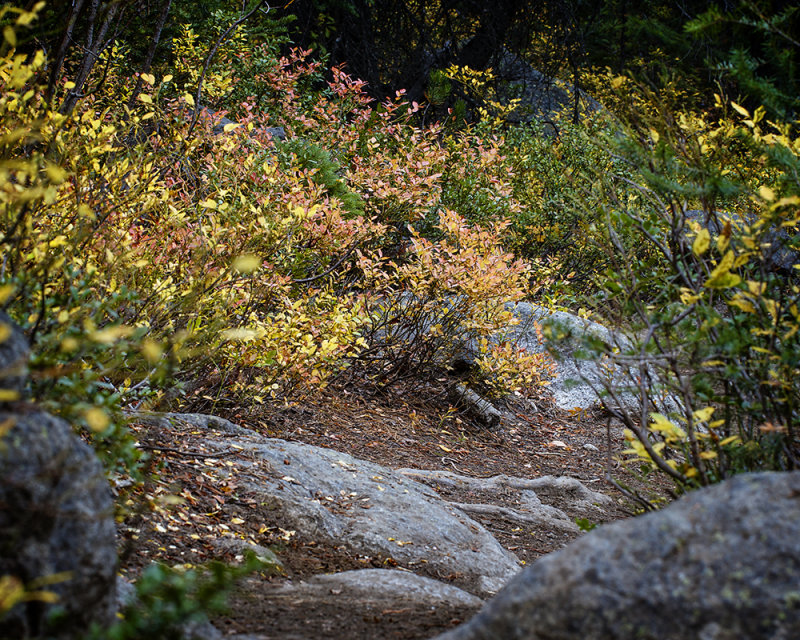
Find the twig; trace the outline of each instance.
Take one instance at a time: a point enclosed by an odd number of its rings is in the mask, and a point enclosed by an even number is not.
[[[220,37],[212,48],[205,61],[198,83],[195,99],[194,110],[192,120],[186,138],[190,137],[195,127],[199,117],[200,105],[200,100],[204,79],[212,60],[218,49],[231,33],[263,6],[268,0],[258,0],[253,8],[247,13],[242,15],[232,24],[228,28]],[[266,10],[269,11],[269,5]]]
[[[357,241],[351,245],[344,255],[329,268],[325,271],[319,274],[307,278],[293,279],[293,282],[298,284],[310,282],[324,277],[330,274],[342,264],[352,253],[358,245]]]

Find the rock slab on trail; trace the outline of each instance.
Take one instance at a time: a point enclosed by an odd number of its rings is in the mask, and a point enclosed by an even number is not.
[[[661,511],[601,527],[562,550],[542,558],[519,574],[468,623],[437,638],[441,640],[537,639],[560,640],[606,639],[679,640],[698,638],[704,640],[764,639],[785,640],[798,637],[800,626],[800,495],[800,472],[745,474],[712,487],[694,492]]]
[[[473,607],[478,608],[484,603],[481,599],[458,588],[435,580],[404,571],[383,569],[363,569],[331,574],[318,575],[298,584],[286,583],[276,590],[272,597],[289,598],[295,601],[312,603],[334,595],[343,603],[350,601],[353,607],[369,601],[379,603],[386,607],[399,607],[409,604],[415,604],[431,606],[444,605]]]
[[[466,590],[480,596],[493,595],[519,570],[517,558],[505,549],[479,524],[440,498],[434,490],[386,467],[354,458],[344,453],[305,444],[261,437],[254,433],[250,437],[236,436],[236,446],[241,455],[241,463],[236,472],[239,484],[269,508],[277,509],[291,526],[306,535],[346,546],[356,553],[388,556],[420,572],[436,578],[447,578]],[[211,448],[228,449],[231,438],[206,441]]]
[[[330,639],[370,640],[393,637],[430,637],[437,629],[446,628],[452,620],[465,620],[472,616],[483,603],[481,599],[453,586],[405,571],[388,569],[361,569],[332,574],[318,575],[301,582],[277,584],[254,577],[245,581],[233,602],[234,620],[222,618],[215,622],[223,632],[220,637],[242,640],[317,640]],[[263,610],[256,624],[250,623],[251,611]],[[195,640],[216,640],[213,632]],[[247,635],[230,635],[246,629]]]

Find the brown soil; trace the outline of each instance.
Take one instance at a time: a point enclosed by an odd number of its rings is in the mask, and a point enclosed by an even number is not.
[[[130,514],[120,528],[122,572],[134,579],[145,565],[156,560],[171,565],[200,565],[212,558],[236,562],[235,552],[221,552],[213,545],[216,540],[233,537],[273,549],[283,564],[282,573],[266,572],[247,581],[233,601],[230,614],[214,621],[224,634],[251,633],[263,638],[429,638],[469,618],[475,610],[421,607],[413,604],[385,609],[362,603],[325,601],[313,606],[269,599],[270,591],[282,582],[300,580],[316,574],[375,567],[409,569],[390,557],[357,555],[346,548],[311,539],[297,531],[236,487],[236,453],[220,456],[192,447],[192,427],[157,428],[134,424],[134,430],[158,467],[156,478],[129,500]],[[514,399],[507,408],[512,416],[492,431],[472,423],[449,406],[443,386],[434,384],[411,392],[400,387],[378,395],[347,388],[334,389],[286,407],[259,407],[222,416],[266,435],[333,448],[389,467],[446,470],[478,478],[502,474],[533,478],[547,475],[576,477],[591,489],[608,493],[615,501],[607,520],[629,517],[633,507],[603,480],[609,460],[608,442],[615,456],[622,443],[618,431],[608,438],[602,414],[585,412],[571,414],[558,410],[545,400]],[[539,527],[521,527],[497,517],[475,516],[524,565],[567,544],[576,536]],[[480,502],[478,495],[440,491],[445,498],[459,502]],[[429,575],[456,584],[459,576]]]

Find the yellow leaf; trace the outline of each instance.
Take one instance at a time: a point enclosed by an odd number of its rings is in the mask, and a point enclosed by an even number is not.
[[[240,127],[242,125],[238,123],[229,123],[224,125],[223,130],[226,133],[230,132]]]
[[[14,285],[8,284],[0,286],[0,304],[5,303],[13,293],[14,293],[15,289]]]
[[[60,348],[61,351],[67,353],[74,351],[78,349],[79,345],[78,341],[73,337],[67,337],[61,341]]]
[[[786,197],[780,199],[774,206],[779,207],[795,205],[800,205],[800,196],[792,196]]]
[[[110,327],[97,331],[91,332],[90,337],[93,341],[104,344],[110,344],[121,338],[126,337],[132,334],[134,330],[130,327],[122,325]]]
[[[184,94],[184,99],[189,106],[194,106],[195,102],[193,96],[187,93],[188,94]]]
[[[155,78],[152,74],[146,73],[142,73],[141,76],[142,80],[151,86],[155,84]]]
[[[686,435],[684,431],[662,414],[658,413],[651,413],[650,416],[652,422],[649,427],[652,431],[661,432],[667,437],[680,438],[684,438]]]
[[[17,43],[16,35],[14,29],[10,26],[6,26],[3,31],[4,38],[8,42],[11,47],[16,47]]]
[[[736,103],[732,101],[731,102],[731,106],[741,115],[747,118],[751,117],[750,116],[750,113],[744,108]]]
[[[700,256],[707,251],[710,244],[710,232],[704,228],[698,232],[693,244],[693,252],[696,256]]]
[[[97,433],[105,430],[111,422],[107,414],[101,408],[94,407],[87,410],[84,415],[87,424],[91,430]]]
[[[25,595],[25,590],[21,581],[16,577],[9,575],[2,575],[0,578],[0,615],[4,614],[12,608],[19,602],[23,600]]]
[[[758,192],[761,198],[766,201],[771,202],[775,199],[776,195],[773,189],[769,187],[763,185],[758,188]]]
[[[714,412],[715,408],[713,407],[707,407],[693,412],[693,416],[696,421],[704,422],[708,422],[710,418]]]
[[[149,363],[154,364],[159,361],[163,353],[163,349],[159,343],[149,338],[143,340],[140,348],[142,354]]]
[[[259,332],[253,329],[239,328],[234,328],[221,331],[223,339],[233,341],[248,341],[253,340],[259,337]]]
[[[96,220],[96,216],[92,210],[89,206],[85,204],[81,204],[78,208],[78,214],[82,217],[92,220]]]
[[[705,284],[706,287],[722,289],[735,286],[741,282],[741,278],[737,275],[730,272],[730,268],[734,265],[734,257],[733,252],[729,250],[722,259],[717,266],[711,273]]]
[[[38,12],[40,12],[46,3],[43,1],[35,4],[31,11],[23,11],[17,19],[16,23],[20,26],[29,26],[37,17]]]
[[[702,459],[706,460],[710,460],[718,457],[718,455],[716,451],[703,451],[699,453],[699,457]]]
[[[142,93],[138,96],[138,100],[139,100],[144,103],[148,104],[152,104],[153,101],[150,95]]]
[[[165,84],[170,82],[173,78],[173,76],[172,74],[168,74],[163,77],[162,82],[163,83]]]
[[[13,402],[19,399],[20,395],[18,391],[7,389],[0,389],[0,402]]]
[[[729,444],[737,443],[737,442],[741,441],[741,438],[737,435],[733,435],[735,436],[730,436],[720,441],[720,446],[725,446]]]
[[[54,184],[62,184],[69,175],[67,171],[57,165],[50,164],[46,166],[45,171],[47,175],[49,181]]]
[[[258,270],[261,266],[262,262],[259,256],[251,254],[243,254],[236,258],[233,263],[233,268],[240,273],[252,273]]]
[[[452,452],[452,449],[449,448],[443,445],[439,444],[439,448],[446,452]]]
[[[201,207],[209,209],[217,209],[217,202],[211,199],[206,199],[208,200],[201,201],[199,204]]]
[[[740,298],[736,298],[728,302],[729,306],[734,306],[738,308],[742,311],[746,313],[756,313],[756,309],[752,303],[744,299]]]
[[[244,524],[245,522],[246,521],[242,519],[237,517],[235,517],[231,519],[231,523],[237,525]]]

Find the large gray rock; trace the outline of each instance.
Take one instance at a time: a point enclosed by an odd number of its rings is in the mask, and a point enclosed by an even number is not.
[[[800,472],[746,474],[710,488],[694,492],[659,512],[601,527],[559,552],[543,557],[520,574],[470,622],[440,636],[439,640],[539,639],[558,640],[608,639],[683,640],[793,639],[800,631]]]
[[[21,397],[24,392],[27,372],[27,365],[29,357],[29,350],[27,340],[21,330],[8,316],[5,312],[0,311],[0,390],[12,391]]]
[[[615,333],[597,323],[566,312],[554,311],[528,302],[506,303],[506,308],[513,313],[516,322],[494,336],[496,341],[507,340],[531,353],[547,353],[555,359],[555,375],[548,383],[548,389],[558,407],[568,410],[586,409],[598,404],[605,384],[610,383],[620,391],[619,398],[627,409],[638,408],[638,398],[631,391],[631,380],[635,379],[637,372],[627,372],[619,368],[603,366],[592,360],[582,358],[580,353],[588,339],[612,348],[630,349],[630,344],[624,336]],[[477,343],[471,343],[459,357],[459,361],[472,365],[478,353]],[[551,337],[543,339],[542,328]]]
[[[501,97],[507,100],[511,98],[519,98],[520,102],[515,110],[508,118],[511,122],[530,122],[534,120],[544,121],[555,127],[554,121],[561,114],[569,115],[574,113],[576,96],[578,101],[578,113],[582,116],[602,109],[602,105],[580,88],[576,93],[575,87],[568,82],[547,75],[532,66],[522,58],[506,50],[497,65],[497,73],[502,82],[500,88]]]
[[[18,603],[0,623],[0,638],[18,638],[44,635],[50,617],[58,613],[57,625],[48,631],[52,637],[73,637],[93,623],[107,624],[112,621],[115,608],[115,575],[116,563],[115,530],[111,493],[101,465],[91,449],[77,437],[66,422],[43,412],[29,411],[22,414],[0,413],[0,424],[10,428],[0,439],[0,576],[13,576],[27,586],[37,580],[54,578],[55,582],[41,588],[57,594],[58,602],[51,604],[35,601]]]
[[[496,593],[519,569],[517,558],[505,549],[479,524],[440,498],[433,490],[390,469],[331,450],[304,444],[264,438],[254,434],[248,438],[237,436],[236,443],[243,458],[236,472],[239,485],[255,495],[256,499],[278,510],[291,526],[309,536],[346,546],[357,553],[388,556],[423,573],[435,576],[449,576],[461,587],[480,596]],[[230,440],[209,439],[204,442],[211,448],[228,449]]]
[[[556,374],[550,383],[549,388],[557,405],[564,409],[586,409],[598,403],[598,393],[609,376],[609,370],[599,367],[597,363],[575,357],[586,338],[597,340],[608,345],[615,345],[621,338],[599,324],[566,312],[556,311],[528,303],[517,303],[509,306],[519,324],[510,328],[507,337],[531,353],[550,352],[556,359]],[[541,326],[549,328],[550,340],[541,340]],[[617,375],[617,383],[622,381]]]

